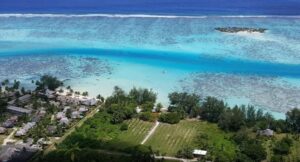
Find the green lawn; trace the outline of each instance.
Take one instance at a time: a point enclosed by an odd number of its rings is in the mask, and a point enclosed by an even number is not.
[[[199,134],[206,134],[208,139],[202,139],[207,141],[208,145],[214,148],[214,150],[218,149],[222,149],[229,154],[235,154],[235,145],[228,139],[229,135],[225,133],[218,128],[216,124],[213,124],[201,121],[191,120],[184,120],[179,123],[174,125],[166,124],[160,124],[160,125],[155,132],[146,143],[146,145],[151,145],[154,150],[158,150],[162,154],[173,156],[184,146],[191,146],[198,149],[197,145],[196,138]]]
[[[118,137],[118,139],[125,141],[134,145],[140,144],[144,138],[150,130],[154,125],[154,123],[150,122],[146,122],[135,118],[127,121],[126,122],[128,125],[129,126],[127,131],[122,131]]]

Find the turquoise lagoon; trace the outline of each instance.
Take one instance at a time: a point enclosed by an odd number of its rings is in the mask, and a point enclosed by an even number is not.
[[[300,106],[300,18],[295,16],[188,16],[122,15],[106,15],[96,14],[90,15],[0,14],[0,79],[20,79],[26,87],[32,87],[31,80],[37,79],[42,74],[49,73],[65,80],[65,85],[71,85],[74,90],[89,91],[92,96],[100,94],[107,96],[112,92],[113,87],[117,85],[127,90],[134,86],[151,88],[158,93],[158,98],[164,105],[168,104],[167,96],[170,91],[185,91],[197,93],[204,97],[210,95],[226,100],[230,105],[237,104],[251,104],[271,112],[278,118],[282,118],[285,112],[294,107]],[[231,34],[218,32],[213,28],[230,26],[267,28],[267,33],[243,33]]]

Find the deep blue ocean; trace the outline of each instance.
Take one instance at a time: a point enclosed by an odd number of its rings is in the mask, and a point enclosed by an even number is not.
[[[188,15],[300,15],[300,0],[0,0],[0,12],[5,13],[100,13],[145,14],[155,14]]]

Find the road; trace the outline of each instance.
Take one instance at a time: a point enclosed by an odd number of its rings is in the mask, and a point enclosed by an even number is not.
[[[15,140],[11,139],[11,138],[17,130],[19,128],[13,128],[13,130],[3,141],[3,145],[2,143],[3,146],[7,144],[9,142],[15,142]]]
[[[150,137],[155,131],[159,125],[160,124],[157,120],[155,124],[155,125],[148,133],[141,143],[143,145]]]

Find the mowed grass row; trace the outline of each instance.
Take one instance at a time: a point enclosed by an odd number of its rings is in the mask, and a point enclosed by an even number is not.
[[[177,152],[184,146],[192,144],[194,139],[195,138],[197,134],[197,130],[199,126],[197,122],[192,122],[184,120],[179,123],[174,125],[161,123],[154,133],[146,143],[146,145],[147,145],[151,146],[154,150],[158,150],[161,154],[172,155],[176,155]]]
[[[125,122],[128,124],[128,130],[125,131],[121,133],[118,137],[118,139],[120,139],[134,145],[140,144],[144,138],[154,125],[155,124],[151,122],[147,122],[137,119],[133,118],[135,119],[132,119]]]
[[[206,134],[208,139],[202,139],[217,149],[222,149],[228,154],[235,154],[235,145],[229,139],[229,135],[219,129],[216,124],[214,124],[202,121],[194,120],[183,120],[179,123],[173,125],[161,123],[159,127],[157,128],[155,132],[145,144],[151,146],[156,151],[158,150],[162,154],[172,156],[176,155],[178,151],[186,146],[190,146],[196,148],[197,148],[197,142],[195,142],[196,138],[201,134]]]

